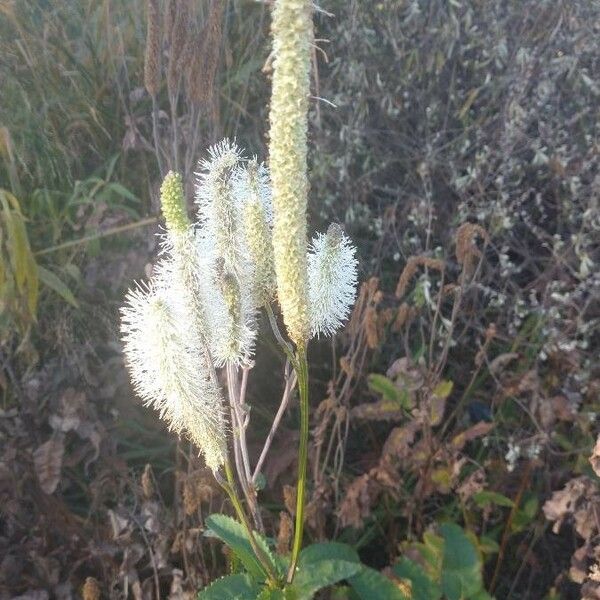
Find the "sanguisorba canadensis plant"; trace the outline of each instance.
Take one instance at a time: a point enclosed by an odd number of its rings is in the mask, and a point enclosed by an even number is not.
[[[310,80],[310,51],[312,40],[312,3],[305,0],[279,0],[273,5],[272,26],[274,49],[273,93],[271,102],[269,168],[254,158],[247,158],[235,142],[225,140],[209,149],[197,172],[196,219],[188,217],[181,175],[169,171],[161,186],[161,205],[166,227],[161,236],[159,258],[150,281],[138,285],[127,294],[121,324],[125,356],[135,390],[147,405],[154,407],[172,430],[193,442],[229,496],[241,525],[217,514],[211,521],[211,529],[228,543],[227,528],[243,527],[254,567],[244,564],[249,574],[272,589],[290,588],[298,571],[303,531],[309,415],[307,345],[311,337],[333,334],[347,318],[355,297],[357,281],[356,250],[339,225],[334,225],[307,243],[307,116]],[[265,310],[275,336],[287,358],[286,368],[294,371],[286,380],[282,409],[286,406],[297,384],[301,410],[295,533],[292,550],[285,569],[273,558],[261,534],[263,528],[255,484],[272,439],[269,435],[256,466],[251,464],[245,437],[250,415],[244,400],[248,376],[252,367],[260,310]],[[288,336],[279,330],[274,309],[278,303]],[[350,576],[355,568],[337,571],[335,580]],[[279,410],[272,432],[282,418]],[[320,585],[334,583],[330,575]],[[240,487],[245,503],[237,494]]]

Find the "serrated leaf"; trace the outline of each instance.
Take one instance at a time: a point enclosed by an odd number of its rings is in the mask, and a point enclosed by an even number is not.
[[[309,545],[301,551],[299,559],[299,565],[303,566],[329,559],[335,559],[360,563],[358,553],[349,545],[338,542],[323,542]]]
[[[513,507],[514,503],[511,499],[499,493],[487,490],[484,490],[473,495],[473,499],[477,505],[481,507],[485,506],[489,504],[494,504],[499,506],[508,507]]]
[[[368,384],[370,389],[375,392],[382,395],[389,400],[395,400],[398,391],[393,381],[381,374],[372,373],[368,377]]]
[[[38,275],[41,282],[59,295],[68,303],[74,307],[79,309],[79,304],[71,291],[65,283],[57,276],[52,272],[38,264]]]
[[[274,590],[265,587],[256,598],[256,600],[296,600],[297,596],[296,591],[294,586],[286,588],[287,589],[283,591],[278,589]]]
[[[249,540],[244,526],[234,519],[226,515],[220,514],[213,514],[206,519],[206,523],[212,533],[224,542],[234,553],[240,560],[248,572],[256,579],[263,580],[265,576],[264,569],[256,557]],[[258,545],[267,557],[270,558],[274,568],[271,552],[265,539],[255,531],[254,536]]]
[[[294,584],[298,591],[298,600],[310,600],[318,590],[328,587],[338,582],[349,578],[358,573],[363,568],[360,564],[354,561],[349,561],[337,559],[325,559],[302,565],[299,564],[294,581]]]
[[[368,384],[371,390],[382,395],[385,400],[396,403],[398,407],[411,408],[410,397],[407,390],[399,389],[395,383],[389,378],[383,375],[375,373],[373,373],[368,376]]]
[[[403,557],[400,561],[393,566],[393,571],[395,575],[402,579],[410,580],[411,595],[410,596],[411,600],[436,600],[441,597],[441,589],[439,585],[430,578],[421,566],[407,558]]]
[[[361,600],[410,600],[410,596],[406,593],[395,583],[377,571],[368,567],[363,566],[360,572],[348,580],[353,589]]]
[[[202,590],[198,593],[198,600],[255,600],[260,593],[260,587],[248,574],[234,574],[219,579],[212,583],[209,587]]]
[[[441,581],[443,592],[449,600],[460,600],[464,598],[468,598],[482,590],[482,576],[481,572],[482,566],[477,550],[465,533],[458,525],[451,523],[445,523],[439,527],[444,541],[444,549],[442,575]]]

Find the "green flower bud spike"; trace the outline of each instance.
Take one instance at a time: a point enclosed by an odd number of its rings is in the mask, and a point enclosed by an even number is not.
[[[183,233],[189,230],[191,223],[187,213],[186,205],[181,175],[171,170],[165,177],[160,189],[161,206],[162,212],[166,222],[167,228],[171,233]]]

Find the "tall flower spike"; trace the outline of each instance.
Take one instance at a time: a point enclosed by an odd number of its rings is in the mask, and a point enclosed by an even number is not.
[[[210,239],[216,255],[224,259],[228,268],[238,270],[239,266],[241,236],[238,231],[235,202],[232,186],[232,176],[235,169],[242,158],[242,153],[236,144],[226,139],[217,144],[209,149],[209,158],[200,161],[200,170],[197,174],[197,190],[196,203],[198,207],[199,220],[202,227],[204,236]]]
[[[228,363],[237,364],[246,362],[252,355],[256,333],[255,303],[253,299],[254,283],[254,267],[249,256],[234,189],[234,174],[242,156],[241,152],[235,144],[225,140],[209,150],[209,158],[200,163],[201,171],[198,175],[197,198],[201,226],[198,238],[199,253],[208,270],[203,278],[204,299],[212,356],[218,366]]]
[[[206,368],[206,356],[195,329],[178,322],[168,300],[161,289],[151,285],[145,288],[138,287],[127,294],[125,305],[121,310],[121,325],[126,361],[135,390],[146,404],[158,410],[160,417],[168,423],[170,429],[187,436],[199,447],[209,467],[216,472],[226,461],[226,427],[221,390]]]
[[[271,301],[274,295],[276,286],[271,228],[272,224],[272,201],[268,170],[254,159],[249,161],[245,167],[237,170],[234,180],[234,193],[239,206],[249,257],[254,267],[254,288],[253,292],[255,304],[258,308]]]
[[[274,55],[270,123],[269,166],[272,180],[274,211],[273,243],[279,302],[289,336],[298,345],[304,345],[308,339],[310,327],[307,301],[306,220],[308,184],[307,179],[307,117],[310,88],[310,64],[312,33],[312,0],[278,0],[274,3],[272,15],[273,51]]]
[[[339,328],[348,317],[356,295],[357,279],[357,261],[355,257],[355,248],[338,224],[331,224],[326,234],[319,234],[313,239],[308,257],[309,297],[311,332],[313,336],[326,335],[331,335]]]

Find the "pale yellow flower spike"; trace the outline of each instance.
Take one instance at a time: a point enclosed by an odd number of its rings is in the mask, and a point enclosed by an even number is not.
[[[181,233],[187,231],[191,223],[187,214],[181,174],[171,171],[165,177],[160,189],[161,201],[161,208],[166,221],[167,229],[173,233]]]
[[[274,5],[272,19],[273,49],[274,56],[270,124],[269,168],[271,173],[274,213],[273,243],[279,302],[289,336],[297,345],[304,346],[309,338],[310,330],[307,296],[307,247],[306,216],[308,187],[307,176],[307,117],[310,86],[310,58],[312,35],[312,2],[308,0],[277,0]]]

